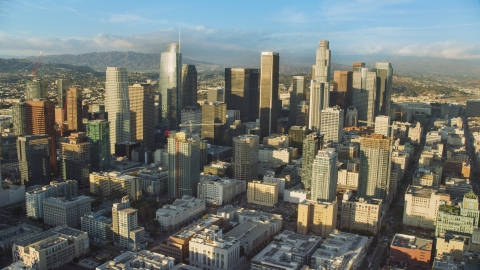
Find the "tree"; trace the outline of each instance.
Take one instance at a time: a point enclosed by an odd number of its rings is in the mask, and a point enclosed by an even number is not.
[[[23,208],[22,206],[18,206],[13,209],[13,214],[16,216],[20,216],[23,212]]]

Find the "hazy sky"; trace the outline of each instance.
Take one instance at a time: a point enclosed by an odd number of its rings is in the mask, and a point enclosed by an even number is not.
[[[480,1],[438,1],[368,0],[346,1],[282,1],[276,0],[234,1],[99,1],[64,0],[60,1],[40,0],[30,1],[0,0],[0,55],[11,55],[18,56],[35,55],[42,51],[46,54],[77,53],[104,51],[161,52],[166,44],[178,40],[178,27],[182,32],[182,46],[189,52],[208,50],[239,51],[274,51],[293,54],[315,51],[320,39],[329,39],[331,50],[338,54],[377,54],[469,59],[475,58],[480,59]]]

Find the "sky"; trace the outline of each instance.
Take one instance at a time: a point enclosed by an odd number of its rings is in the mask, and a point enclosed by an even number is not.
[[[246,52],[276,51],[283,55],[313,56],[320,40],[329,40],[332,54],[343,55],[370,55],[421,56],[454,59],[480,59],[480,1],[381,0],[289,1],[274,0],[240,1],[98,1],[64,0],[60,1],[42,0],[31,1],[19,0],[0,0],[0,56],[25,56],[38,55],[41,50],[44,55],[59,54],[75,54],[106,51],[131,51],[149,53],[160,53],[167,43],[177,42],[180,28],[182,52],[190,57],[201,59],[200,55],[215,52],[241,55]]]

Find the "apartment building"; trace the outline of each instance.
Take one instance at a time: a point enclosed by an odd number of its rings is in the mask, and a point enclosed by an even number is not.
[[[298,205],[297,233],[303,234],[307,234],[311,233],[325,238],[336,228],[338,207],[337,201],[329,202],[320,202],[309,200],[305,200]]]
[[[278,187],[278,183],[274,183],[266,182],[268,183],[258,181],[248,182],[247,197],[247,202],[249,203],[267,206],[274,207],[278,202],[278,196],[279,192]]]
[[[110,172],[95,172],[90,174],[90,192],[100,195],[103,197],[111,196],[118,199],[124,196],[129,196],[131,200],[136,200],[140,199],[142,194],[141,181],[140,177],[136,177],[129,175],[123,174],[117,171]]]
[[[74,198],[78,196],[78,185],[77,181],[72,180],[68,180],[64,182],[51,181],[50,185],[40,186],[33,186],[27,191],[25,195],[26,207],[26,211],[27,217],[31,217],[36,219],[43,218],[43,200],[46,198],[59,196],[68,199]]]
[[[205,200],[206,204],[218,205],[222,205],[228,203],[238,195],[246,191],[246,182],[241,180],[237,180],[226,177],[221,178],[215,175],[200,175],[200,181],[197,186],[197,198]]]
[[[366,200],[363,198],[358,198],[353,196],[352,191],[347,190],[343,196],[341,203],[340,227],[342,230],[356,231],[368,231],[374,234],[378,233],[381,225],[381,213],[382,201],[377,199],[372,199]]]
[[[80,224],[81,218],[85,213],[91,212],[91,202],[94,200],[90,197],[86,196],[81,196],[68,200],[63,197],[59,197],[55,198],[54,197],[46,198],[43,201],[44,224],[54,226],[67,226],[73,228],[81,228]]]
[[[98,212],[91,212],[84,214],[81,218],[81,230],[87,232],[90,240],[96,242],[103,244],[107,244],[109,242],[113,242],[113,234],[111,226],[112,226],[112,219],[102,215]]]
[[[410,185],[407,189],[405,195],[405,206],[403,216],[403,224],[407,225],[429,229],[435,229],[438,214],[438,210],[441,205],[449,205],[451,202],[450,195],[436,188],[430,187]]]

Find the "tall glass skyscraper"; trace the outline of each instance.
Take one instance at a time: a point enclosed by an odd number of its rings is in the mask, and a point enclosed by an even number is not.
[[[109,134],[110,130],[109,125],[109,121],[105,120],[92,120],[87,122],[86,128],[88,140],[90,144],[90,156],[91,167],[92,171],[106,171],[110,169],[111,152],[110,149],[110,138]]]
[[[110,122],[110,146],[111,152],[115,152],[115,143],[126,142],[130,142],[130,109],[128,81],[127,72],[126,68],[112,67],[107,67],[105,89],[105,109],[108,114],[108,119]]]
[[[160,104],[161,115],[160,122],[168,129],[176,131],[181,123],[181,119],[182,96],[181,89],[182,61],[179,45],[179,43],[172,43],[166,46],[165,51],[161,53],[160,62],[159,82]]]
[[[373,125],[375,118],[375,104],[377,88],[377,78],[376,69],[371,69],[363,67],[364,68],[356,68],[353,74],[353,89],[352,93],[353,99],[352,104],[354,104],[357,109],[358,113],[358,121],[364,121],[359,123],[362,125],[374,126]]]
[[[261,139],[273,133],[277,132],[278,117],[279,109],[278,95],[279,79],[279,54],[274,52],[262,52],[261,59],[260,92],[260,110],[259,114],[261,134]]]
[[[391,63],[383,62],[376,62],[377,79],[379,80],[378,89],[376,97],[376,106],[377,110],[376,115],[389,115],[390,111],[391,97],[392,84],[393,70]]]

